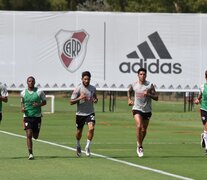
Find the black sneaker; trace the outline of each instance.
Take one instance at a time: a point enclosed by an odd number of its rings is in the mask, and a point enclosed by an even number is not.
[[[79,158],[81,155],[81,146],[77,146],[76,149],[76,153]]]

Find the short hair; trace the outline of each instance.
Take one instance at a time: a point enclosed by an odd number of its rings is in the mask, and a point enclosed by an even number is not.
[[[205,78],[207,78],[207,69],[205,72]]]
[[[89,71],[85,71],[83,72],[82,73],[82,78],[85,76],[89,76],[87,77],[91,78],[91,73]]]
[[[33,79],[34,83],[35,82],[35,78],[33,76],[29,76],[27,79],[27,82],[30,78]]]
[[[145,74],[147,74],[147,70],[145,68],[141,68],[137,71],[138,75],[141,71],[145,72]]]

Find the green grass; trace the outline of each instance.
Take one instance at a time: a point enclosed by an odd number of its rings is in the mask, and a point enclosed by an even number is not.
[[[153,115],[150,122],[147,136],[144,142],[145,157],[138,158],[136,152],[135,124],[131,112],[131,107],[127,107],[127,102],[125,98],[117,98],[115,112],[109,112],[108,108],[109,104],[108,99],[105,100],[105,113],[102,112],[102,102],[101,97],[99,102],[96,106],[96,123],[95,136],[91,147],[92,152],[98,154],[113,158],[113,160],[120,160],[138,165],[143,166],[194,179],[206,179],[207,158],[204,154],[204,150],[200,146],[200,134],[202,131],[202,126],[197,107],[191,112],[183,112],[184,108],[182,102],[153,102]],[[27,161],[28,155],[26,145],[26,139],[9,135],[0,132],[0,177],[2,180],[19,179],[23,180],[28,178],[33,179],[82,179],[86,180],[105,179],[119,180],[144,179],[157,179],[161,180],[170,179],[176,179],[176,178],[131,166],[110,160],[102,157],[94,156],[88,158],[83,154],[82,158],[77,158],[74,151],[64,148],[65,146],[75,148],[75,114],[76,106],[69,105],[68,98],[55,98],[55,114],[44,114],[42,126],[39,139],[59,144],[64,147],[60,147],[44,143],[40,141],[34,141],[34,149],[35,161]],[[10,96],[8,104],[3,104],[3,119],[0,128],[0,130],[26,136],[22,128],[22,114],[20,111],[20,98]],[[81,143],[83,148],[86,142],[86,132],[87,128],[85,127]]]

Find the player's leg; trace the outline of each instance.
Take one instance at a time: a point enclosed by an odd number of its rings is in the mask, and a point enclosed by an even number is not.
[[[2,113],[0,111],[0,125],[1,123],[2,117]]]
[[[87,141],[85,149],[86,153],[86,156],[90,156],[91,155],[90,151],[90,147],[92,140],[94,136],[94,132],[95,120],[95,114],[91,114],[91,115],[87,117],[86,121],[88,126]]]
[[[79,158],[81,155],[81,146],[80,141],[82,137],[82,133],[85,122],[85,120],[83,116],[76,116],[76,127],[77,127],[75,136],[76,138],[76,153]]]
[[[33,134],[32,129],[26,129],[26,134],[27,142],[27,146],[29,154],[29,159],[28,157],[29,160],[34,159],[33,154],[33,145],[32,138]]]
[[[150,112],[146,113],[143,113],[143,117],[142,132],[142,144],[143,142],[145,137],[147,133],[147,129],[149,124],[149,121],[151,117],[152,113]]]
[[[136,134],[137,144],[138,146],[142,146],[142,130],[141,132],[142,128],[142,116],[140,114],[136,113],[135,115],[134,113],[134,118],[136,126]]]
[[[203,137],[205,148],[205,152],[207,156],[207,122],[205,122],[204,125],[204,130]]]
[[[88,128],[87,139],[91,141],[92,141],[94,134],[94,123],[93,122],[89,122],[88,124]]]
[[[79,158],[81,155],[81,147],[80,142],[82,135],[83,128],[79,128],[79,130],[77,127],[76,134],[76,153]]]
[[[34,139],[38,139],[41,126],[41,120],[42,122],[41,117],[36,117],[35,119],[34,117],[33,125],[33,129],[32,127],[33,131],[33,137]]]
[[[76,135],[77,145],[80,146],[80,141],[82,137],[82,134],[83,128],[77,128],[76,133]]]
[[[143,122],[141,113],[138,111],[133,111],[134,118],[136,126],[136,131],[137,147],[137,153],[139,157],[142,157],[143,156],[143,152],[142,139],[143,139],[142,136],[142,130]]]
[[[147,129],[149,124],[149,120],[145,120],[147,119],[143,120],[142,131],[141,129],[142,133],[141,132],[142,136],[142,144],[147,133]]]
[[[201,114],[201,118],[204,129],[204,131],[201,135],[201,146],[206,149],[205,150],[206,156],[207,154],[207,112],[202,110],[200,112]]]
[[[29,158],[28,158],[29,160],[34,159],[33,154],[33,144],[32,139],[33,135],[32,126],[32,122],[31,118],[25,117],[23,120],[23,125],[24,123],[23,127],[26,133],[26,138],[28,151],[29,153]]]

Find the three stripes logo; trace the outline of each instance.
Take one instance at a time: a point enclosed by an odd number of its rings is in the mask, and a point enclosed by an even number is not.
[[[123,73],[129,73],[132,71],[136,73],[139,68],[143,68],[147,69],[150,73],[157,74],[161,73],[166,74],[170,74],[174,73],[175,74],[179,74],[182,72],[181,65],[180,63],[172,63],[172,58],[170,54],[163,41],[157,31],[148,36],[149,40],[149,43],[145,41],[137,46],[137,50],[141,53],[137,54],[139,53],[136,50],[126,55],[128,59],[133,60],[139,60],[135,62],[122,62],[119,67],[120,71]]]

